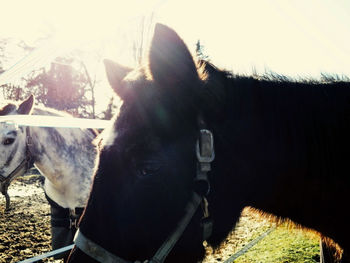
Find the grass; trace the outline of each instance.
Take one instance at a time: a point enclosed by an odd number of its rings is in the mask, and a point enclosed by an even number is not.
[[[302,231],[301,229],[289,229],[286,224],[279,226],[267,236],[252,248],[245,254],[235,260],[236,263],[244,263],[248,262],[252,263],[265,262],[276,262],[285,263],[289,262],[302,263],[315,263],[320,261],[319,253],[320,249],[319,244],[319,238],[315,235],[306,231]],[[257,238],[254,235],[252,239]]]
[[[247,251],[232,262],[239,263],[315,263],[320,261],[320,247],[319,245],[320,239],[319,235],[314,232],[301,229],[292,223],[280,223],[276,228]],[[224,262],[235,255],[251,242],[263,234],[272,227],[276,225],[276,221],[278,222],[274,216],[266,214],[263,215],[256,210],[247,207],[242,212],[240,219],[237,223],[234,231],[230,233],[226,240],[222,243],[220,247],[214,250],[210,246],[205,243],[207,251],[206,258],[203,263],[211,263]]]

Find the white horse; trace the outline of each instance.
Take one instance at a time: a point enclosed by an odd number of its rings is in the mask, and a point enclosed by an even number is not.
[[[45,180],[44,189],[47,195],[60,206],[65,208],[74,209],[78,207],[84,207],[88,198],[94,172],[97,154],[97,148],[92,142],[96,137],[96,133],[89,129],[67,128],[25,127],[19,127],[14,124],[0,123],[0,175],[5,178],[13,171],[25,160],[30,156],[35,166],[47,180]],[[23,114],[65,116],[62,113],[46,108],[33,107],[34,100],[32,95],[27,100],[23,101],[19,106],[9,103],[0,110],[0,115]]]
[[[74,213],[75,209],[84,207],[88,198],[98,155],[97,147],[92,142],[96,137],[97,133],[90,129],[68,128],[56,128],[21,126],[15,124],[0,122],[0,183],[3,193],[13,178],[22,174],[26,171],[32,163],[46,179],[44,185],[44,190],[47,196],[59,206]],[[13,103],[9,103],[0,109],[0,116],[16,114],[66,116],[58,111],[46,108],[34,107],[34,98],[31,96],[18,105]]]

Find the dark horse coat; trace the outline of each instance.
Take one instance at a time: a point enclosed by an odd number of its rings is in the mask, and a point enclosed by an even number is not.
[[[171,28],[157,24],[151,45],[148,65],[132,71],[110,61],[105,62],[107,75],[111,85],[123,102],[112,128],[106,136],[89,201],[79,228],[84,235],[110,252],[130,261],[150,259],[183,216],[185,207],[194,189],[194,179],[196,172],[195,144],[198,136],[197,118],[200,113],[214,136],[216,157],[209,175],[211,189],[207,198],[209,202],[209,211],[214,222],[213,232],[207,243],[217,246],[234,226],[243,207],[250,206],[315,230],[332,239],[344,249],[344,260],[348,261],[347,254],[350,250],[347,213],[350,181],[350,82],[327,80],[318,82],[310,81],[291,81],[284,78],[266,78],[241,77],[219,70],[209,63],[195,64],[185,44]],[[203,258],[204,252],[199,224],[203,212],[199,209],[167,258],[167,262],[195,262]],[[70,262],[95,262],[77,247],[71,255]]]

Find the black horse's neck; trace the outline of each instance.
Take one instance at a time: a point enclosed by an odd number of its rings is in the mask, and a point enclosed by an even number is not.
[[[327,234],[336,240],[347,242],[340,236],[341,230],[334,232],[334,226],[330,226],[330,222],[324,219],[324,213],[333,213],[341,210],[341,205],[335,204],[332,200],[346,198],[346,189],[338,182],[348,182],[344,185],[349,185],[349,178],[345,172],[350,156],[350,123],[348,119],[350,112],[348,82],[295,82],[274,78],[261,80],[250,77],[236,77],[226,74],[224,81],[219,82],[217,78],[212,79],[212,88],[221,87],[213,83],[221,83],[226,92],[227,96],[219,121],[214,120],[213,130],[215,139],[216,158],[211,176],[212,190],[210,199],[216,230],[211,242],[215,245],[219,243],[233,226],[232,220],[225,218],[239,218],[237,212],[245,206],[251,206],[310,227]],[[220,209],[222,200],[229,204],[235,204],[235,208]],[[340,214],[333,218],[342,218]],[[218,76],[224,72],[217,72]],[[331,223],[337,225],[336,221]]]

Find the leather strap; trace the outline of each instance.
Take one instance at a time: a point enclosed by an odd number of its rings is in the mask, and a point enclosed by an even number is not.
[[[80,249],[86,254],[92,258],[102,263],[130,263],[130,261],[127,261],[111,253],[105,249],[89,239],[82,234],[82,232],[78,229],[75,235],[74,240],[75,245]]]

